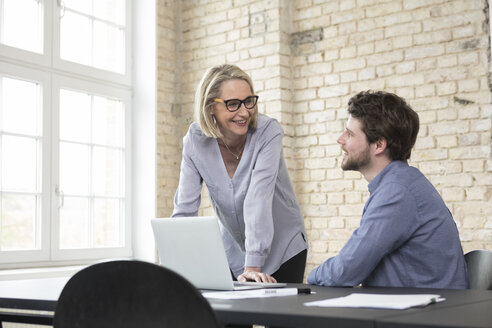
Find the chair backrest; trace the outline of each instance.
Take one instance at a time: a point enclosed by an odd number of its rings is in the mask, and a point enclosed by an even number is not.
[[[465,259],[467,264],[468,272],[469,284],[469,288],[473,289],[492,290],[492,251],[484,250],[474,250],[465,254]]]
[[[144,328],[163,327],[206,327],[215,328],[220,326],[210,305],[197,289],[181,276],[174,272],[156,264],[139,261],[119,260],[95,264],[80,271],[71,278],[63,289],[56,306],[54,321],[54,328],[140,327]]]

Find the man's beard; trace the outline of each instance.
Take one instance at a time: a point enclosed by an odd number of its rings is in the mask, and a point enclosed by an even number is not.
[[[353,155],[347,154],[347,158],[346,156],[342,161],[341,169],[346,171],[349,170],[355,171],[359,171],[370,163],[370,155],[369,150],[370,152],[369,146],[362,151],[358,153]]]

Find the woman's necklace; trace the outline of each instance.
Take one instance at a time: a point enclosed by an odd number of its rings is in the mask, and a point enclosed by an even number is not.
[[[239,153],[238,155],[237,153],[237,155],[230,150],[228,146],[222,138],[222,141],[227,149],[236,159],[237,160],[239,160],[240,156],[241,156],[242,152],[244,149],[244,144],[243,147]]]

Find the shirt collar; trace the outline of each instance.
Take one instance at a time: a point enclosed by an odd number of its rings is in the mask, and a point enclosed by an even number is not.
[[[369,183],[368,188],[370,193],[374,192],[379,186],[386,175],[391,172],[399,168],[406,166],[408,166],[408,164],[406,160],[397,160],[389,163],[382,171],[378,173],[374,179]]]

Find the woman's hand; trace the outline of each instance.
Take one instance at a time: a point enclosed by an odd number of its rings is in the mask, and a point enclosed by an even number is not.
[[[240,282],[253,281],[257,282],[276,283],[276,279],[269,275],[265,273],[260,272],[262,268],[256,267],[245,267],[245,268],[244,272],[240,275],[238,276],[237,280]]]

